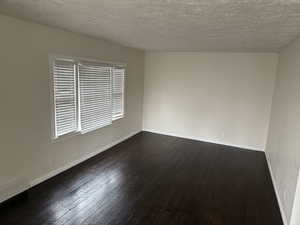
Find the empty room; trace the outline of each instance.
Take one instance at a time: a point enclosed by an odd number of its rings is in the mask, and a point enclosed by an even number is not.
[[[0,121],[0,225],[300,225],[300,1],[296,0],[0,0],[0,96],[1,100]]]

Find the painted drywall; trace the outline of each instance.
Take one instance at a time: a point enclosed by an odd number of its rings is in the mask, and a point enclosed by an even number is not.
[[[163,52],[147,52],[145,58],[144,98],[143,129],[150,131],[189,138],[257,150],[264,150],[267,136],[270,111],[278,59],[278,54],[266,53],[257,54],[251,53],[197,53]]]
[[[278,191],[280,202],[282,203],[283,213],[288,225],[292,214],[293,202],[295,197],[295,193],[298,175],[300,167],[300,152],[299,148],[300,144],[300,118],[300,77],[299,73],[300,69],[300,38],[280,52],[276,85],[273,99],[272,110],[269,132],[268,142],[266,151],[272,171],[274,175],[274,182]]]
[[[1,123],[0,136],[0,200],[5,198],[29,186],[32,181],[58,170],[79,160],[131,134],[141,130],[142,124],[143,79],[144,67],[144,52],[137,50],[120,46],[106,41],[91,38],[77,34],[0,15],[0,25],[1,29],[0,42],[0,72],[1,76],[0,89],[0,100],[1,104],[0,117]],[[68,138],[55,143],[51,143],[51,111],[49,81],[50,77],[49,72],[48,58],[49,54],[72,56],[127,63],[126,92],[126,107],[125,118],[116,121],[110,126],[89,133]]]
[[[299,17],[300,7],[299,0],[151,0],[50,0],[0,0],[0,11],[9,15],[18,15],[38,22],[69,29],[74,31],[111,39],[130,46],[151,50],[194,51],[237,51],[241,52],[262,51],[277,51],[296,37],[300,31],[300,22]]]

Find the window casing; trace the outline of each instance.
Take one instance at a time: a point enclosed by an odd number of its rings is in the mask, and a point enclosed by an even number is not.
[[[105,63],[92,60],[64,57],[53,57],[50,59],[51,65],[51,74],[52,80],[51,85],[53,108],[53,124],[52,135],[53,139],[74,134],[89,132],[106,126],[112,124],[113,120],[119,119],[124,117],[124,94],[125,68],[125,64]]]
[[[115,120],[123,117],[124,113],[124,85],[125,73],[125,69],[123,68],[118,68],[116,67],[112,69],[112,75],[113,73],[112,80],[112,88],[113,86],[112,93],[112,116],[113,120]]]

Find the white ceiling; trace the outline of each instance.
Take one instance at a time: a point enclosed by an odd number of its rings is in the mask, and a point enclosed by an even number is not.
[[[300,34],[300,0],[0,0],[0,12],[9,15],[42,23],[93,36],[108,39],[123,45],[147,50],[192,51],[261,51],[276,52],[293,40]]]

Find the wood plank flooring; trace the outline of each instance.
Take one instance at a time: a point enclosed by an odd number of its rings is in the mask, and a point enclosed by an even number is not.
[[[283,225],[264,153],[239,149],[231,147],[144,132],[142,132],[116,146],[29,190],[27,199],[21,198],[13,204],[4,204],[0,209],[0,224],[7,225],[167,225]]]

